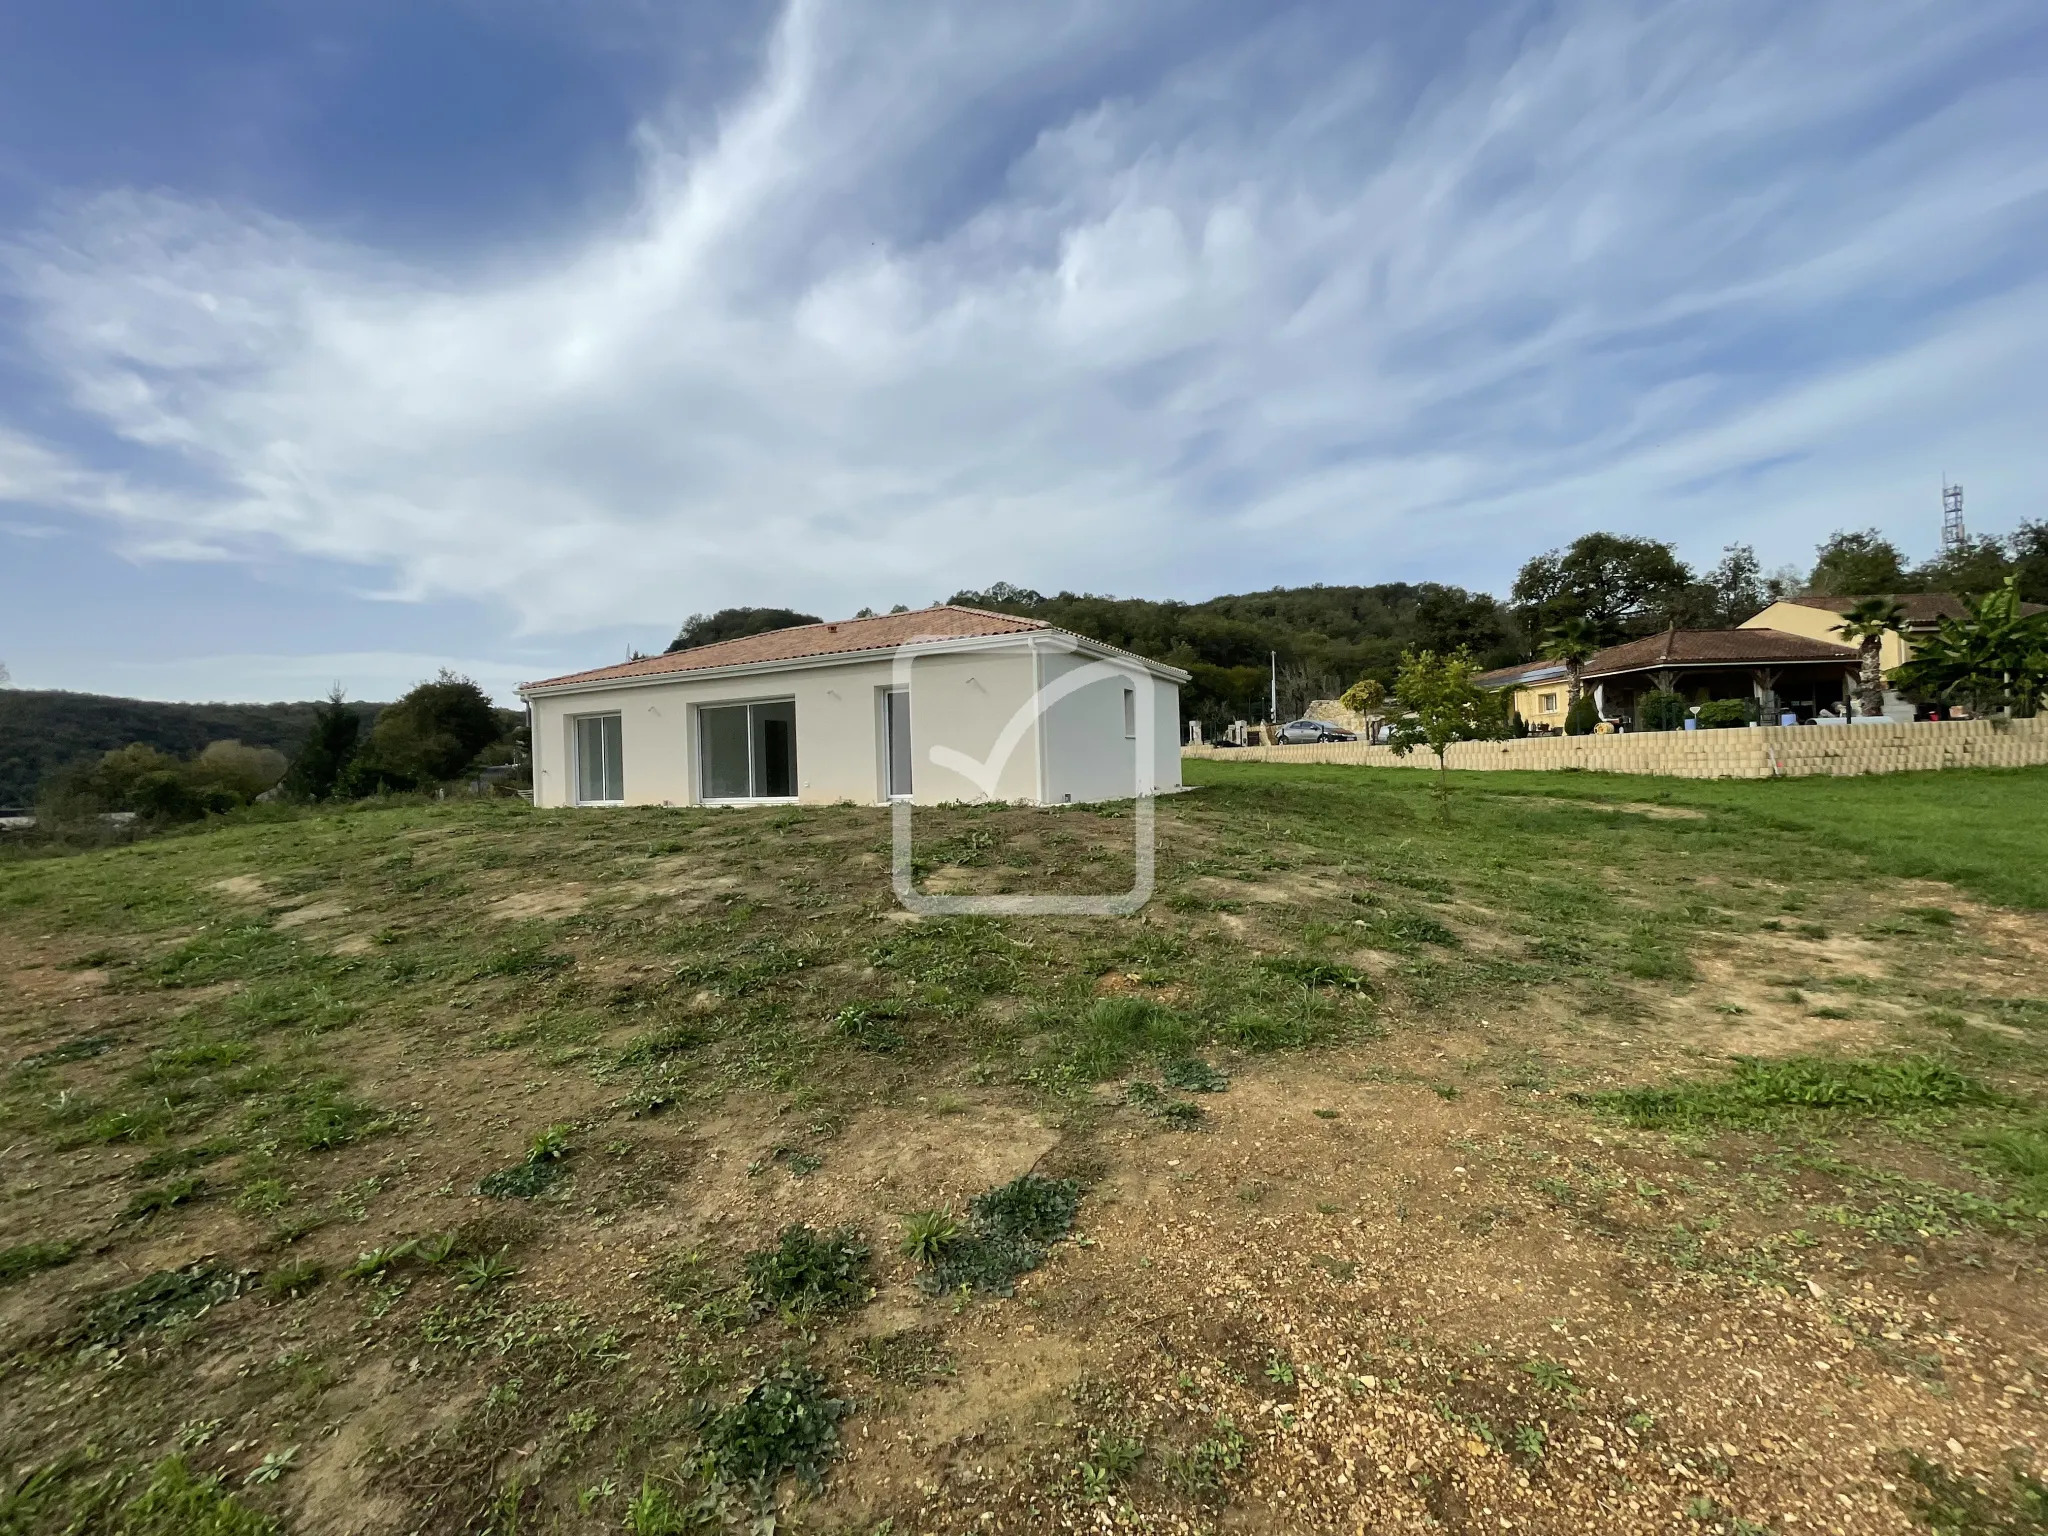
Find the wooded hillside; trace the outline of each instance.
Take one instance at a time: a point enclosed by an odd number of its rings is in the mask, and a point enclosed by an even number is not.
[[[291,756],[306,738],[317,705],[312,701],[259,704],[196,704],[150,701],[59,691],[0,689],[0,808],[31,807],[43,774],[72,760],[139,743],[185,758],[214,741],[233,738],[250,745],[273,747]],[[362,715],[365,732],[384,706],[375,702],[351,705]]]

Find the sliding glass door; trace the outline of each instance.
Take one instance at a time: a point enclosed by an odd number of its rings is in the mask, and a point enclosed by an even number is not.
[[[583,804],[616,804],[624,801],[622,762],[622,716],[616,714],[577,717],[574,721],[576,803]]]
[[[794,700],[779,700],[758,703],[699,707],[700,793],[705,801],[797,798],[797,784]]]

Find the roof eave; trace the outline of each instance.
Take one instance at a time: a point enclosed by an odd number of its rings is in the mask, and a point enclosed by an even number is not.
[[[971,652],[1039,646],[1048,643],[1068,651],[1086,650],[1094,654],[1135,665],[1158,678],[1180,684],[1189,681],[1190,673],[1088,638],[1049,627],[1036,627],[982,636],[945,636],[859,650],[822,653],[810,656],[700,668],[680,668],[632,675],[524,683],[515,691],[524,700],[628,688],[674,684],[703,679],[721,679],[870,663],[908,649],[914,655]]]

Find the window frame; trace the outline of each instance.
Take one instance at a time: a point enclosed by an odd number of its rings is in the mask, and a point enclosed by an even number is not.
[[[704,702],[693,706],[694,786],[697,804],[712,807],[727,807],[800,804],[801,781],[796,738],[796,699],[793,693]],[[705,712],[732,709],[746,710],[747,776],[750,790],[760,779],[754,710],[763,706],[788,705],[791,737],[790,794],[785,796],[749,795],[741,796],[715,796],[709,793],[707,777],[709,764],[705,748]]]
[[[1124,739],[1135,742],[1137,738],[1137,704],[1136,687],[1127,684],[1122,690],[1122,700]]]
[[[911,730],[911,689],[885,686],[877,688],[880,738],[882,802],[914,801],[916,775]],[[902,720],[905,737],[902,756],[906,777],[905,787],[896,788],[896,716],[893,701],[898,698],[903,699]]]
[[[613,709],[569,715],[571,805],[578,807],[618,807],[626,805],[623,764],[623,710]],[[587,799],[583,797],[584,774],[584,727],[586,723],[602,723],[607,721],[616,722],[618,753],[616,765],[619,794],[618,798]],[[601,772],[601,777],[608,780],[610,775]]]

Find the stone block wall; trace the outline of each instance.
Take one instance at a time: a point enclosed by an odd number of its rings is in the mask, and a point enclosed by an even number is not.
[[[1447,754],[1448,767],[1463,770],[1581,770],[1691,778],[1753,778],[1856,775],[1966,767],[2048,765],[2048,716],[2029,720],[1897,723],[1754,728],[1578,736],[1556,736],[1455,744]],[[1205,746],[1185,749],[1184,756],[1222,760],[1351,764],[1434,769],[1436,759],[1425,748],[1403,758],[1387,747],[1358,742],[1234,749]]]

